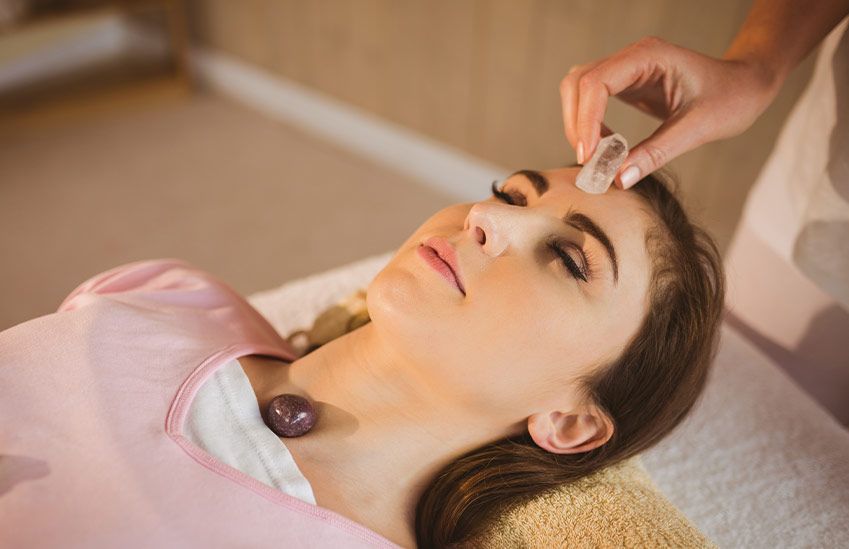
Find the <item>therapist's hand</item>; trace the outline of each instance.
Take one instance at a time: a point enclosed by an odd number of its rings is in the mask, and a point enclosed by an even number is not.
[[[664,121],[654,133],[631,149],[615,180],[620,188],[627,188],[676,157],[705,143],[737,135],[747,129],[766,108],[778,92],[781,82],[760,63],[741,60],[716,59],[669,43],[649,36],[604,59],[573,67],[562,81],[560,88],[566,137],[577,153],[579,163],[587,162],[594,152],[602,133],[610,133],[602,124],[609,97],[615,96],[638,109]]]

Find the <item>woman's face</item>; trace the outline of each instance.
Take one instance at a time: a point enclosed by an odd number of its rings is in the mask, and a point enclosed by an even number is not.
[[[601,196],[584,193],[573,185],[579,168],[567,168],[539,172],[521,171],[496,185],[515,206],[495,196],[479,202],[453,205],[440,211],[423,223],[368,286],[367,306],[376,329],[417,369],[416,378],[426,381],[454,404],[496,422],[518,422],[534,413],[570,409],[579,403],[576,378],[618,357],[646,314],[651,265],[644,241],[649,218],[637,194],[613,187]],[[433,256],[423,244],[434,236],[453,246],[462,289],[449,280],[450,272],[432,267]]]

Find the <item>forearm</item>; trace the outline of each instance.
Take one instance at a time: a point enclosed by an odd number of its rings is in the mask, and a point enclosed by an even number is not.
[[[768,86],[776,93],[792,70],[849,12],[849,0],[754,0],[753,6],[735,38],[723,57],[725,59],[753,63],[761,70]]]

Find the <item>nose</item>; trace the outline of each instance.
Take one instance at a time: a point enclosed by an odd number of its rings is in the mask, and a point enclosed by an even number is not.
[[[507,239],[503,236],[503,232],[500,227],[496,232],[496,224],[503,225],[502,221],[495,221],[498,216],[498,212],[492,211],[496,208],[491,208],[484,204],[478,203],[473,205],[468,214],[466,219],[465,228],[475,242],[481,245],[485,253],[494,257],[501,255],[507,247]]]
[[[495,257],[502,255],[509,247],[520,248],[531,245],[538,239],[542,230],[550,230],[551,216],[531,208],[520,208],[498,203],[475,203],[468,212],[465,222],[464,229],[469,236],[480,245],[486,254]]]

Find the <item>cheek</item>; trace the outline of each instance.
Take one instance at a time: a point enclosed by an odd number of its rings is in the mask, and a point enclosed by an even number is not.
[[[496,336],[509,341],[510,348],[523,356],[561,356],[574,348],[573,342],[590,335],[594,323],[590,320],[595,313],[592,305],[580,293],[574,282],[556,272],[556,265],[548,264],[539,271],[529,272],[530,268],[513,258],[503,258],[501,264],[495,266],[484,280],[478,280],[475,298],[469,305],[469,316],[477,319],[476,325],[485,326],[491,338]]]
[[[379,326],[394,327],[403,333],[419,321],[417,313],[416,300],[418,282],[412,273],[395,265],[400,255],[396,255],[389,264],[376,275],[367,288],[366,298],[367,308],[372,322]]]
[[[606,360],[614,351],[607,325],[609,316],[601,304],[584,298],[570,280],[559,281],[554,274],[542,273],[530,278],[526,269],[519,271],[506,264],[479,288],[478,299],[469,305],[464,318],[470,340],[478,342],[475,361],[469,362],[473,369],[467,372],[470,382],[477,383],[482,394],[488,397],[493,405],[503,404],[514,409],[527,408],[547,395],[568,392],[574,384],[574,379]]]

